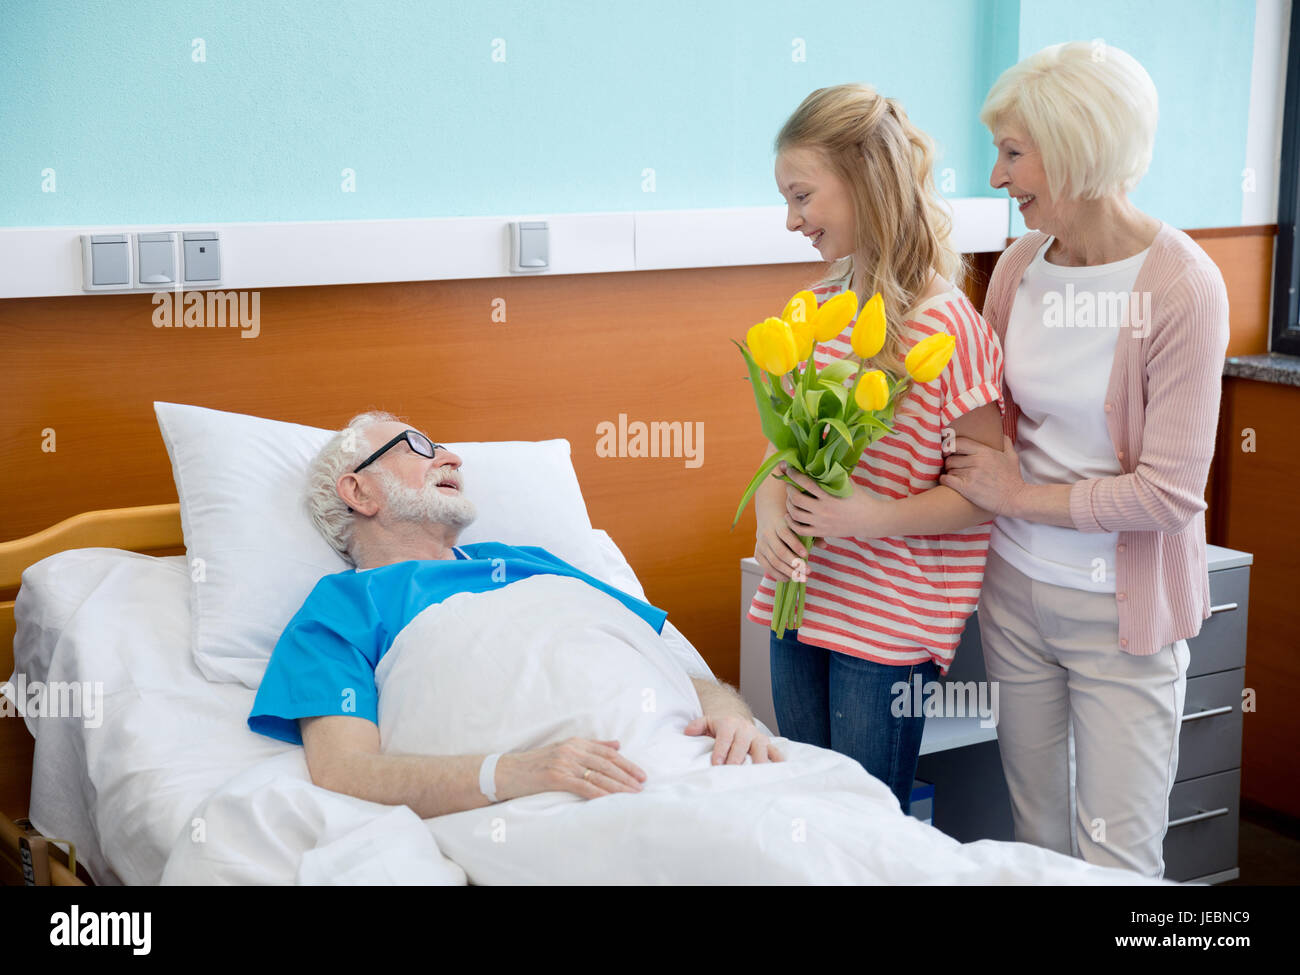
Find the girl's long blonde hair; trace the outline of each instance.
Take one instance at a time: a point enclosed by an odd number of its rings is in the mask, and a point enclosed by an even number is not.
[[[849,189],[855,213],[856,237],[853,250],[866,256],[866,266],[858,269],[866,297],[881,292],[888,324],[885,343],[874,364],[896,378],[902,375],[905,349],[898,328],[928,284],[932,269],[960,288],[966,271],[964,259],[950,244],[951,222],[933,182],[934,140],[911,123],[898,100],[881,96],[870,85],[854,83],[819,89],[810,94],[784,124],[774,143],[776,153],[799,147],[815,150]],[[853,269],[853,254],[837,260],[815,287],[838,279]]]

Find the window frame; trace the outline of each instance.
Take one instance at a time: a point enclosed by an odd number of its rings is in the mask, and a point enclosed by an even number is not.
[[[1278,188],[1278,215],[1274,254],[1272,317],[1270,333],[1270,352],[1300,356],[1300,250],[1297,246],[1297,223],[1300,216],[1300,35],[1300,2],[1292,4],[1289,31],[1283,129]]]

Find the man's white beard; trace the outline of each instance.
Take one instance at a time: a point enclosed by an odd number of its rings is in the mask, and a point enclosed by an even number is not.
[[[477,512],[474,504],[460,492],[454,495],[443,495],[437,485],[440,480],[453,479],[460,482],[463,492],[463,478],[444,467],[430,470],[423,489],[413,488],[403,483],[389,470],[381,469],[377,472],[385,494],[387,513],[397,520],[444,524],[459,530],[465,528],[475,520]]]

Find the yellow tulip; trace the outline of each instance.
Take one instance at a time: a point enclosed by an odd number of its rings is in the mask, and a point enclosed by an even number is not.
[[[837,337],[857,314],[858,302],[856,292],[848,290],[828,300],[818,308],[812,319],[814,335],[818,342],[827,342]]]
[[[936,379],[947,365],[955,349],[955,337],[946,333],[934,333],[915,345],[908,353],[905,360],[906,371],[917,383],[926,383]]]
[[[882,295],[878,291],[864,306],[851,335],[851,343],[854,353],[865,360],[878,354],[884,343],[886,335],[886,319]]]
[[[789,325],[778,318],[769,318],[765,327],[767,337],[768,371],[775,375],[782,375],[789,372],[795,368],[799,360],[795,337]]]
[[[768,372],[774,375],[783,375],[796,367],[798,360],[795,338],[788,323],[778,318],[769,318],[750,329],[747,338],[747,344],[756,362]]]
[[[872,370],[862,375],[855,390],[855,401],[861,409],[869,411],[878,411],[884,409],[888,402],[889,396],[889,385],[884,373],[879,370]]]
[[[798,321],[810,323],[817,309],[816,295],[811,291],[805,290],[799,292],[791,298],[781,315],[782,319],[793,326]]]
[[[807,360],[811,356],[814,346],[814,335],[811,323],[806,320],[800,320],[787,323],[793,337],[796,349],[796,360],[801,361]]]
[[[767,360],[767,353],[766,348],[764,322],[758,322],[747,331],[746,345],[755,361],[760,367],[764,367]]]

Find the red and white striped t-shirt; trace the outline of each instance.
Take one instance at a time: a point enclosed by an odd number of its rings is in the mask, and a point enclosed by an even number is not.
[[[945,675],[950,667],[966,621],[977,605],[986,561],[992,521],[945,534],[871,538],[829,538],[813,548],[808,560],[806,598],[798,641],[882,663],[904,666],[933,659]],[[952,291],[927,299],[913,309],[901,328],[904,350],[937,331],[952,334],[957,342],[950,362],[938,379],[926,384],[913,383],[895,411],[894,430],[867,447],[851,477],[855,483],[886,498],[901,499],[935,488],[943,468],[942,429],[962,414],[995,401],[1001,412],[1002,353],[996,336],[964,294]],[[748,611],[748,618],[770,627],[775,581],[766,573]],[[814,355],[818,369],[851,354],[851,322],[837,338],[816,347]],[[852,273],[813,290],[820,304],[847,289]]]

